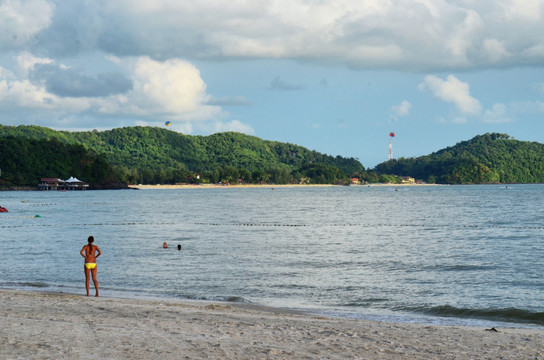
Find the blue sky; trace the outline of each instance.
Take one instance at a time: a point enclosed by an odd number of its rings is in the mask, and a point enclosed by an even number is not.
[[[39,125],[61,130],[103,130],[127,126],[161,126],[171,120],[170,130],[193,135],[204,135],[224,131],[238,131],[265,139],[297,144],[326,154],[357,158],[368,168],[388,159],[389,132],[395,132],[393,151],[394,158],[425,155],[487,132],[507,133],[516,139],[544,143],[544,0],[364,0],[187,1],[183,0],[110,0],[106,1],[0,0],[0,123],[4,125]]]

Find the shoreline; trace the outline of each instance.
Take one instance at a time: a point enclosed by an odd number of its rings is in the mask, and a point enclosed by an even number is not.
[[[396,324],[414,324],[425,326],[464,327],[471,328],[498,327],[503,328],[544,330],[544,324],[518,319],[518,322],[514,319],[509,320],[500,318],[484,317],[468,317],[419,313],[380,311],[357,312],[353,311],[328,311],[324,309],[308,309],[261,303],[248,302],[244,300],[236,301],[200,298],[192,298],[169,296],[158,293],[146,293],[142,294],[131,292],[120,292],[110,289],[105,296],[102,291],[100,296],[106,298],[148,302],[148,301],[170,303],[194,303],[211,304],[252,309],[258,311],[291,314],[349,320],[356,320]],[[33,293],[82,296],[84,294],[75,288],[70,289],[64,288],[51,288],[47,286],[43,288],[21,287],[0,287],[0,291],[16,291]],[[91,296],[94,291],[91,282]]]
[[[165,189],[211,189],[220,188],[231,189],[254,188],[313,188],[336,187],[421,187],[433,187],[456,186],[478,186],[495,185],[499,186],[518,185],[541,185],[544,183],[514,183],[470,184],[432,184],[406,183],[402,184],[372,183],[370,184],[351,184],[347,185],[325,184],[227,184],[179,184],[175,185],[163,184],[157,184],[153,185],[147,184],[130,184],[126,187],[116,188],[90,189],[85,191],[106,190],[142,190]],[[42,191],[35,187],[12,187],[10,188],[0,188],[0,191]]]
[[[279,185],[267,184],[240,184],[232,185],[210,184],[205,184],[191,185],[187,184],[169,185],[164,184],[148,185],[139,184],[137,185],[127,185],[131,189],[198,189],[208,189],[223,188],[227,189],[242,188],[290,188],[297,187],[301,188],[306,187],[332,187],[343,186],[345,185],[322,184],[300,185],[302,184],[283,184]]]
[[[258,358],[281,359],[291,358],[300,359],[415,359],[543,359],[544,330],[533,329],[499,328],[497,332],[484,328],[455,326],[391,323],[364,320],[342,319],[295,313],[242,305],[202,302],[125,299],[101,297],[97,298],[71,294],[14,290],[0,290],[0,300],[3,305],[0,311],[0,340],[3,345],[0,351],[1,358],[77,358],[81,359],[102,358],[132,359],[136,358],[187,359],[215,358],[228,359],[253,359]]]
[[[214,184],[185,185],[166,185],[160,184],[154,185],[133,184],[128,185],[129,189],[153,190],[154,189],[210,189],[221,188],[230,189],[253,188],[313,188],[336,187],[406,187],[435,186],[446,186],[439,184],[379,184],[357,185],[346,185],[324,184],[249,184],[224,185]]]

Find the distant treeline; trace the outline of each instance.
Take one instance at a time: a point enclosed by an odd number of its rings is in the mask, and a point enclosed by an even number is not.
[[[42,139],[41,140],[9,136],[0,138],[0,167],[1,171],[0,182],[0,187],[17,186],[37,186],[40,178],[45,177],[67,179],[72,175],[98,186],[115,181],[115,176],[111,167],[106,161],[104,156],[87,149],[81,145],[64,144],[54,139],[48,140]]]
[[[417,179],[421,179],[429,183],[452,184],[514,183],[544,183],[544,145],[536,142],[519,141],[512,139],[507,134],[493,133],[487,133],[462,142],[429,155],[415,158],[402,158],[382,163],[375,168],[376,173],[396,174],[403,176],[410,176]]]
[[[400,183],[403,176],[429,183],[455,184],[510,183],[544,183],[544,144],[513,140],[509,135],[496,133],[480,135],[426,156],[389,160],[367,171],[357,159],[322,154],[294,144],[269,141],[239,133],[229,132],[203,136],[191,136],[156,127],[128,127],[105,131],[67,132],[36,126],[0,126],[0,185],[36,185],[41,177],[64,177],[75,176],[99,187],[112,183],[135,184],[215,183],[320,184],[349,184],[351,178],[357,178],[363,183]]]
[[[51,143],[53,147],[60,151],[49,171],[45,171],[43,166],[33,171],[26,170],[20,171],[12,166],[2,165],[6,161],[17,161],[7,156],[1,156],[0,165],[3,170],[2,179],[13,184],[36,184],[40,177],[51,176],[62,177],[70,168],[74,176],[78,175],[73,166],[73,160],[68,160],[64,155],[64,150],[56,145],[75,146],[79,149],[95,156],[105,162],[105,168],[109,163],[108,179],[126,183],[161,184],[188,183],[270,183],[279,184],[300,183],[323,184],[347,184],[351,175],[365,172],[360,162],[352,158],[335,157],[323,154],[292,144],[263,140],[255,137],[233,132],[215,134],[208,136],[189,136],[165,129],[153,127],[131,127],[114,129],[109,131],[71,132],[54,130],[37,126],[21,126],[13,127],[0,125],[0,137],[4,142],[10,135],[13,148],[10,154],[19,151],[24,152],[26,157],[39,158],[42,154],[23,140],[43,141],[39,144]],[[79,173],[81,178],[86,181],[104,181],[101,176],[91,176],[87,173]],[[55,155],[51,154],[42,160],[46,163]]]

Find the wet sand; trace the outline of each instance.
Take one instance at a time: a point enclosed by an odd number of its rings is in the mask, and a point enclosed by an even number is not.
[[[498,332],[476,327],[453,327],[416,324],[403,324],[321,317],[257,307],[205,302],[174,302],[100,297],[96,298],[70,294],[0,290],[0,358],[5,359],[519,359],[544,360],[544,330],[498,328]]]

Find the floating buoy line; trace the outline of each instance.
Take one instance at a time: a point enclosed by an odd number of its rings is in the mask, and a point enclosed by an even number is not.
[[[429,229],[449,227],[460,228],[464,228],[487,229],[491,228],[504,229],[527,230],[544,230],[544,226],[511,226],[489,225],[453,225],[449,224],[447,225],[415,224],[386,224],[382,223],[376,224],[347,223],[341,224],[296,224],[274,223],[230,223],[198,222],[194,225],[213,226],[230,226],[253,227],[366,227],[364,228],[373,227],[404,227],[425,228]]]
[[[151,225],[155,226],[164,225],[174,225],[179,223],[171,222],[121,222],[117,223],[74,223],[69,226],[81,227],[104,226],[130,226]],[[32,224],[26,223],[27,224],[5,225],[0,225],[0,228],[13,228],[36,227],[53,227],[57,225],[38,223]],[[31,217],[15,217],[21,219],[31,219],[36,218],[33,216]]]
[[[35,202],[21,200],[21,204],[27,206],[62,206],[66,204],[60,203],[55,203]],[[116,205],[116,203],[104,202],[74,202],[73,205]]]
[[[313,227],[317,228],[330,227],[353,227],[372,228],[372,227],[393,228],[397,227],[404,228],[434,229],[441,228],[472,229],[481,229],[530,230],[544,230],[544,226],[515,226],[493,225],[473,225],[431,224],[394,224],[380,223],[376,224],[364,223],[319,224],[274,223],[229,223],[207,222],[196,222],[190,224],[194,225],[216,227],[230,226],[233,227],[287,227],[304,228]],[[164,222],[127,222],[105,223],[76,223],[70,225],[72,226],[88,227],[97,226],[152,226],[175,225],[184,224],[181,222],[166,221]],[[1,224],[0,228],[45,227],[51,227],[55,225],[44,223],[40,215],[33,216],[3,217],[3,219],[40,219],[33,223],[15,224]]]

